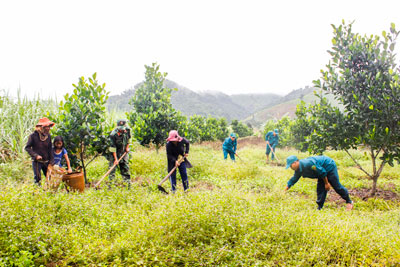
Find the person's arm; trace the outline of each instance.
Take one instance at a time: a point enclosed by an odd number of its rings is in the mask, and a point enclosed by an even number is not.
[[[54,155],[52,145],[51,136],[49,136],[48,141],[48,147],[49,163],[50,165],[54,165]]]
[[[112,153],[114,160],[114,165],[117,165],[118,164],[118,160],[116,152],[112,152]]]
[[[325,188],[328,192],[331,188],[331,187],[326,176],[325,178],[324,176],[323,180],[325,185]]]
[[[325,186],[325,188],[328,192],[330,189],[330,185],[327,178],[327,173],[326,169],[321,166],[315,165],[315,171],[317,172],[318,178],[322,178],[324,182]]]
[[[72,171],[69,158],[66,149],[65,151],[64,158],[65,158],[67,165],[67,171],[68,173],[72,173]]]
[[[128,128],[126,131],[127,140],[127,144],[125,150],[127,152],[129,152],[130,151],[129,146],[130,141],[129,143],[131,136],[130,135],[130,131]]]
[[[33,146],[34,141],[33,140],[33,134],[31,134],[28,139],[27,143],[25,147],[25,149],[28,153],[31,156],[32,160],[40,160],[42,157],[35,152],[34,152],[32,148]]]
[[[293,176],[288,182],[285,190],[288,190],[290,188],[300,179],[301,175],[297,172],[295,172]]]
[[[116,146],[115,138],[113,134],[110,134],[109,138],[110,142],[110,146],[109,151],[111,152],[114,159],[114,165],[117,165],[118,164],[118,160],[116,152],[117,151]]]
[[[190,142],[185,138],[183,138],[183,140],[185,143],[184,142],[185,146],[185,150],[184,155],[186,157],[188,157],[189,152]]]
[[[233,152],[236,153],[237,147],[237,141],[235,138],[235,141],[233,143]]]

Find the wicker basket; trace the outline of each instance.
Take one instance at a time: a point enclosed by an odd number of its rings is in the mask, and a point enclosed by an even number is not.
[[[71,191],[76,191],[83,192],[85,188],[84,173],[82,172],[75,172],[68,174],[64,174],[62,179]]]

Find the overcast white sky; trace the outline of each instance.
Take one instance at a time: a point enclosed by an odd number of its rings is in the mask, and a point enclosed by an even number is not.
[[[312,80],[319,78],[319,71],[328,63],[329,57],[326,51],[331,48],[332,30],[330,24],[339,24],[343,18],[349,22],[355,20],[353,31],[370,34],[381,34],[382,30],[388,31],[392,21],[400,30],[400,0],[346,0],[324,1],[319,0],[255,1],[224,1],[154,0],[138,1],[34,0],[0,0],[0,88],[13,93],[20,87],[23,94],[30,96],[38,92],[43,96],[60,97],[73,89],[72,84],[77,82],[79,77],[98,73],[98,80],[107,84],[106,88],[112,95],[121,93],[144,79],[145,64],[159,63],[163,72],[168,72],[167,78],[196,91],[214,90],[230,94],[271,92],[281,94],[312,84]]]

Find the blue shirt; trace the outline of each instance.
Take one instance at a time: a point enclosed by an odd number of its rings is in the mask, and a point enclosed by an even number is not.
[[[270,131],[266,134],[265,139],[267,141],[269,141],[270,145],[278,145],[279,141],[279,136],[277,132],[275,136],[272,134],[275,132],[271,131]]]
[[[226,138],[223,144],[223,149],[229,152],[231,152],[235,153],[237,148],[237,142],[236,137],[234,141],[229,137],[227,138]]]
[[[295,184],[300,178],[302,176],[305,178],[310,178],[317,179],[326,177],[328,173],[336,168],[336,164],[333,159],[326,156],[312,156],[314,157],[309,157],[305,159],[299,160],[299,169],[295,171],[293,177],[288,181],[287,185],[289,188]]]
[[[67,151],[64,147],[61,152],[58,155],[55,151],[55,149],[53,149],[54,159],[54,163],[55,165],[59,165],[61,168],[61,161],[65,154],[66,155],[67,155]]]

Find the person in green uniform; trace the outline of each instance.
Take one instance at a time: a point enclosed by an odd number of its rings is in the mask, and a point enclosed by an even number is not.
[[[235,133],[231,133],[229,137],[225,139],[225,140],[222,146],[223,150],[224,159],[226,160],[227,158],[228,153],[231,159],[231,160],[235,161],[235,157],[237,146],[236,134]]]
[[[265,139],[267,143],[266,148],[266,163],[270,162],[269,161],[269,155],[271,152],[271,147],[272,149],[272,155],[271,159],[274,160],[275,156],[275,149],[276,147],[279,143],[279,138],[278,129],[273,130],[275,131],[270,131],[266,134]]]
[[[299,160],[296,156],[292,155],[286,159],[287,164],[286,169],[290,168],[295,171],[293,177],[288,182],[285,191],[292,187],[301,177],[316,179],[318,179],[317,188],[317,202],[319,210],[323,208],[327,193],[331,187],[346,201],[346,209],[350,211],[353,207],[353,203],[346,188],[339,182],[339,177],[336,164],[334,160],[326,156],[314,156]]]
[[[122,176],[124,180],[129,186],[131,177],[130,178],[129,163],[129,141],[131,137],[130,130],[126,124],[126,120],[121,119],[117,121],[117,126],[111,133],[109,137],[110,141],[109,153],[107,157],[109,161],[109,166],[110,168],[115,165],[118,165]],[[114,181],[116,168],[114,168],[109,175],[109,180]],[[118,162],[118,159],[126,152],[127,152],[123,158]]]

